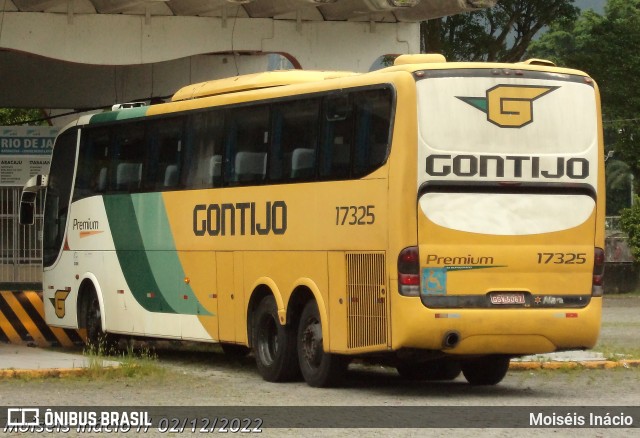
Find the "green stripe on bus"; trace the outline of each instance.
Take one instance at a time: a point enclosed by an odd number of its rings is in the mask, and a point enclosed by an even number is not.
[[[145,253],[143,241],[138,224],[131,196],[127,195],[109,195],[103,197],[105,208],[119,263],[128,286],[137,302],[145,309],[152,312],[176,313],[176,310],[171,307],[160,291]]]
[[[89,122],[90,124],[99,123],[112,122],[110,121],[122,120],[141,117],[145,116],[147,112],[149,107],[145,106],[144,107],[140,107],[125,109],[124,110],[110,111],[105,112],[96,114],[92,116]]]
[[[181,314],[212,315],[200,303],[190,285],[183,282],[186,276],[178,256],[170,226],[166,213],[164,201],[161,193],[131,195],[132,202],[144,247],[150,268],[162,295],[172,308]]]

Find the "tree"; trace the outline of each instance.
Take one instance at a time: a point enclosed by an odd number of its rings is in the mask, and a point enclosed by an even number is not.
[[[628,235],[628,244],[632,254],[636,262],[640,261],[640,197],[636,196],[633,205],[629,208],[624,209],[621,211],[620,226],[624,232]]]
[[[534,37],[545,27],[555,22],[573,22],[578,16],[578,10],[573,4],[574,0],[501,0],[493,8],[431,20],[421,23],[421,45],[424,52],[433,52],[442,53],[449,61],[492,61],[515,62],[521,60]]]
[[[636,90],[640,89],[640,54],[637,50],[640,45],[640,0],[608,0],[603,16],[591,11],[584,11],[574,23],[554,23],[549,32],[542,36],[539,41],[532,43],[529,50],[531,56],[550,59],[560,65],[564,65],[586,71],[595,79],[599,86],[602,100],[605,145],[608,150],[616,150],[615,158],[627,164],[636,181],[640,181],[640,95]],[[636,193],[640,193],[640,184],[635,184]]]
[[[606,162],[606,214],[612,216],[619,215],[622,209],[630,206],[631,200],[633,193],[633,179],[628,165],[624,161],[609,158]]]
[[[0,108],[0,126],[20,125],[26,123],[30,125],[41,125],[45,124],[43,120],[43,114],[41,110],[37,109],[6,108]]]

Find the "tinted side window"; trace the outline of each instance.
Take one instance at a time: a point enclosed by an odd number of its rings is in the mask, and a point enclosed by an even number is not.
[[[389,89],[363,91],[355,94],[354,101],[356,116],[356,133],[353,162],[353,176],[361,176],[369,173],[384,163],[387,156],[390,137],[391,119],[392,97]]]
[[[325,179],[343,179],[351,177],[355,178],[368,174],[383,164],[387,158],[392,124],[392,110],[393,96],[390,88],[346,92],[325,97],[322,138],[320,156],[320,178]]]
[[[73,129],[60,135],[56,141],[50,167],[48,184],[45,201],[45,219],[43,227],[43,264],[46,268],[54,263],[61,249],[67,222],[68,212],[72,186],[73,173],[76,156],[77,130]]]
[[[74,200],[79,199],[93,195],[97,193],[104,193],[108,190],[109,172],[109,154],[111,138],[109,129],[103,128],[96,129],[83,129],[81,134],[82,138],[82,142],[80,148],[74,196]]]
[[[115,130],[115,142],[114,142],[112,166],[110,174],[110,186],[114,191],[135,192],[140,191],[142,187],[143,172],[148,170],[144,168],[145,148],[145,126],[142,122],[133,124],[124,125]]]
[[[222,145],[224,122],[224,111],[210,111],[191,115],[188,120],[187,143],[185,166],[185,171],[182,178],[184,186],[188,188],[222,187],[222,156],[223,150]]]
[[[184,122],[182,118],[169,119],[158,120],[151,123],[147,131],[147,144],[146,148],[148,156],[146,161],[147,167],[145,174],[144,188],[148,190],[170,190],[178,187],[180,179],[180,173]]]
[[[320,176],[324,179],[339,179],[348,178],[350,174],[351,154],[354,132],[354,115],[352,105],[352,99],[350,95],[345,93],[335,96],[330,96],[325,99],[322,144],[320,156]]]
[[[269,109],[267,105],[252,107],[230,109],[227,114],[228,118],[225,142],[224,165],[224,172],[225,184],[232,185],[257,184],[265,180],[268,160],[267,155],[270,140],[269,135]]]
[[[272,142],[270,155],[269,176],[271,181],[294,180],[309,180],[315,178],[315,173],[319,126],[319,119],[321,99],[315,98],[277,104],[272,106]]]

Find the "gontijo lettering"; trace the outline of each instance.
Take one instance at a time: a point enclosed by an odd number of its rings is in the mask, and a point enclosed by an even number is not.
[[[533,156],[468,155],[433,154],[426,158],[426,174],[433,176],[446,176],[452,174],[461,177],[493,177],[558,179],[565,176],[571,179],[586,179],[589,175],[589,161],[584,158],[571,158],[567,160],[563,157],[555,157],[555,164],[548,161],[541,163],[541,157]]]
[[[287,229],[287,205],[284,200],[268,201],[263,206],[253,202],[248,202],[213,204],[198,204],[193,207],[193,231],[196,236],[235,236],[237,232],[240,235],[267,235],[271,233],[277,235],[283,235]]]

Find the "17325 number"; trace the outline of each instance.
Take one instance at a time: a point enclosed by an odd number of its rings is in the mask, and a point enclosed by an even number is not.
[[[375,221],[374,205],[369,205],[365,206],[336,206],[336,225],[372,225]]]
[[[586,253],[537,253],[538,259],[538,264],[582,264],[586,263]]]

